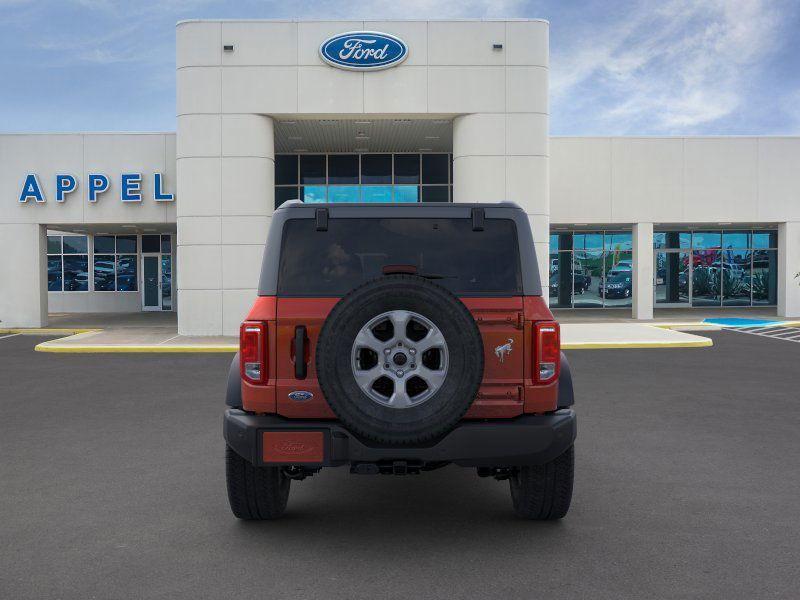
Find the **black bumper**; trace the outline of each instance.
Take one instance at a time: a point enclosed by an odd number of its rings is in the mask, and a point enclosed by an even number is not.
[[[224,416],[224,436],[228,445],[241,456],[255,465],[264,465],[262,458],[262,441],[264,432],[322,432],[324,439],[324,458],[313,466],[338,466],[348,464],[406,461],[420,464],[447,462],[473,467],[501,467],[544,464],[560,455],[572,445],[576,436],[576,413],[570,409],[562,409],[547,415],[528,415],[506,420],[476,421],[464,421],[439,440],[427,446],[401,447],[388,447],[370,443],[356,437],[335,421],[289,420],[278,416],[249,414],[237,409],[228,408]],[[287,462],[286,464],[312,464]]]

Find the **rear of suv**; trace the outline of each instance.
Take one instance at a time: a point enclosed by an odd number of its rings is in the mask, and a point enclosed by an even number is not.
[[[292,480],[301,480],[325,467],[347,466],[355,474],[406,474],[433,470],[450,464],[476,468],[479,475],[509,481],[515,513],[529,519],[557,519],[567,514],[572,494],[576,420],[570,369],[560,348],[560,330],[543,298],[528,216],[515,204],[431,204],[427,205],[305,204],[291,201],[277,210],[272,219],[256,300],[240,331],[240,349],[229,372],[224,429],[228,494],[233,514],[242,519],[273,519],[284,514]]]

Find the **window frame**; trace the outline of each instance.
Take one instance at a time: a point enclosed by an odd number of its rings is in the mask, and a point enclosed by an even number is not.
[[[656,252],[686,252],[688,256],[688,273],[687,280],[688,308],[757,308],[774,307],[777,303],[761,304],[756,304],[753,277],[755,273],[755,257],[756,251],[761,251],[766,253],[777,252],[777,243],[778,233],[776,228],[727,228],[697,227],[684,229],[654,231],[653,260]],[[694,286],[695,252],[718,252],[722,272],[719,273],[719,304],[695,304]],[[750,300],[748,305],[725,304],[725,296],[724,273],[726,264],[735,264],[726,259],[726,252],[745,251],[749,254],[749,292]],[[656,246],[655,235],[668,233],[689,234],[690,242],[689,247],[671,248]],[[715,248],[695,245],[696,234],[709,234],[720,235],[720,246]],[[725,247],[725,234],[746,234],[748,242],[748,247]],[[756,244],[755,235],[760,234],[768,234],[775,243],[765,248],[761,248]]]
[[[58,233],[47,233],[48,243],[50,238],[58,237],[61,251],[60,253],[51,253],[47,247],[46,260],[49,263],[51,257],[59,257],[60,261],[60,283],[61,281],[60,290],[49,290],[49,264],[48,267],[48,293],[75,293],[79,294],[86,293],[93,291],[94,286],[93,269],[93,260],[90,262],[88,257],[93,256],[92,248],[89,242],[90,235],[86,234]],[[65,290],[64,256],[75,257],[86,257],[87,265],[87,290]],[[85,253],[64,253],[64,237],[82,237],[86,238],[86,247],[87,249]]]
[[[140,289],[139,272],[139,260],[141,245],[141,239],[139,234],[105,234],[101,236],[92,236],[92,254],[91,269],[92,291],[99,293],[138,293]],[[114,290],[97,290],[95,284],[95,262],[97,254],[95,252],[95,237],[110,237],[114,238],[114,253],[104,252],[99,253],[100,256],[112,256],[114,268]],[[133,261],[136,269],[135,279],[136,285],[136,290],[119,290],[119,276],[118,263],[120,257],[134,257]],[[117,237],[134,237],[136,241],[136,252],[118,252]]]
[[[447,192],[445,202],[453,202],[453,157],[452,152],[402,152],[339,152],[319,153],[315,152],[301,153],[280,153],[275,156],[286,157],[294,157],[297,183],[291,184],[277,184],[273,185],[275,192],[274,205],[276,209],[285,202],[294,198],[304,201],[305,187],[324,188],[324,202],[330,202],[330,188],[353,186],[361,188],[365,186],[386,186],[391,188],[391,203],[399,202],[395,187],[400,186],[406,187],[412,186],[417,188],[417,203],[423,202],[423,188],[445,188]],[[391,177],[389,183],[381,184],[364,183],[362,157],[368,154],[387,154],[391,156]],[[358,183],[330,183],[330,156],[356,156],[358,160]],[[446,156],[448,164],[446,183],[423,183],[422,169],[423,157],[429,155]],[[302,156],[325,156],[325,183],[304,184],[300,176]],[[395,159],[397,155],[415,156],[418,164],[418,180],[417,184],[398,183],[395,165]],[[279,190],[295,190],[294,195],[289,192],[284,192],[289,198],[278,203]],[[361,191],[358,202],[363,202]]]

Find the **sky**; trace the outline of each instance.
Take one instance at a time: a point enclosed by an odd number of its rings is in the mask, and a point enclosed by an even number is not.
[[[239,18],[358,19],[391,18],[543,18],[550,21],[550,131],[552,135],[703,135],[800,134],[800,0],[625,0],[564,0],[542,1],[516,0],[316,0],[242,0],[234,2],[195,0],[124,1],[108,0],[0,0],[0,132],[79,131],[175,131],[175,22],[185,19]]]

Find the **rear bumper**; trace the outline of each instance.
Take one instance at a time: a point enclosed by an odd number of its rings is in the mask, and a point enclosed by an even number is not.
[[[404,461],[420,464],[450,462],[463,466],[478,467],[501,467],[544,464],[560,455],[573,444],[577,432],[576,413],[570,409],[562,409],[547,415],[528,415],[506,420],[480,421],[464,421],[435,443],[422,447],[390,447],[371,444],[356,437],[335,421],[290,420],[274,415],[254,415],[230,407],[225,411],[223,429],[226,443],[242,457],[256,465],[271,465],[336,466],[361,463],[386,463]],[[278,445],[265,442],[269,440],[280,440]]]

